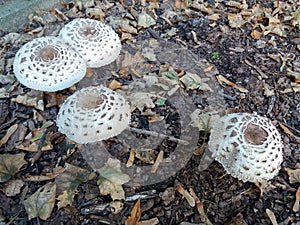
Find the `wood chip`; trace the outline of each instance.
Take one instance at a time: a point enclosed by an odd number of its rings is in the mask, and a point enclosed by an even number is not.
[[[203,224],[209,225],[213,225],[210,221],[205,213],[202,202],[199,199],[192,188],[189,189],[189,190],[192,197],[194,198],[198,213],[200,214],[201,221],[205,223]]]
[[[140,197],[134,206],[131,212],[131,214],[125,222],[125,225],[138,225],[139,220],[140,220],[141,215],[140,202]]]
[[[137,224],[140,225],[155,225],[159,223],[159,221],[157,217],[147,220],[141,221]]]
[[[182,186],[180,185],[177,186],[177,191],[185,198],[191,207],[195,207],[195,200],[188,191],[184,190]]]
[[[151,169],[151,173],[155,173],[157,170],[159,165],[163,160],[164,152],[162,151],[160,151],[154,163],[154,164]]]
[[[222,84],[224,83],[238,90],[243,93],[247,93],[248,91],[248,90],[242,87],[241,87],[234,83],[228,80],[228,79],[221,75],[219,75],[216,77],[219,83]]]
[[[267,209],[266,208],[266,212],[268,216],[271,221],[272,225],[278,225],[278,223],[277,223],[275,215],[271,210]]]
[[[128,160],[126,164],[126,167],[131,167],[133,165],[135,157],[135,153],[134,150],[130,150],[130,154]]]
[[[293,210],[294,212],[298,212],[299,210],[300,196],[300,186],[299,186],[297,191],[296,194],[296,198],[295,202],[293,206]]]

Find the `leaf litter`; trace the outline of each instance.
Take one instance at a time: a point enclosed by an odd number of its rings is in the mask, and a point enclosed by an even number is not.
[[[147,85],[151,86],[156,85],[164,88],[167,96],[171,96],[176,90],[184,88],[192,93],[196,91],[209,92],[214,91],[214,87],[210,85],[208,78],[204,78],[195,72],[190,73],[183,65],[170,59],[163,63],[158,65],[159,71],[152,71],[153,66],[157,66],[155,61],[163,61],[167,54],[162,57],[156,52],[160,46],[157,37],[162,37],[173,38],[177,41],[188,45],[193,49],[207,50],[209,55],[210,48],[205,45],[204,38],[196,31],[201,25],[191,31],[194,40],[185,42],[180,36],[182,28],[176,26],[181,23],[187,24],[201,16],[207,16],[209,22],[207,26],[218,28],[225,34],[234,31],[247,28],[252,39],[268,43],[263,48],[279,43],[278,37],[285,40],[291,31],[296,29],[299,24],[299,5],[294,1],[274,1],[270,7],[258,4],[251,5],[248,1],[172,1],[168,3],[161,4],[156,1],[131,1],[132,5],[126,7],[127,1],[115,2],[106,1],[102,2],[82,0],[84,1],[74,1],[74,5],[68,5],[63,9],[55,9],[49,12],[39,11],[30,16],[30,25],[24,28],[24,32],[7,34],[0,37],[1,50],[0,75],[1,86],[0,93],[1,98],[6,100],[16,107],[9,113],[17,115],[18,120],[16,124],[8,123],[1,132],[1,157],[0,166],[6,166],[0,175],[5,188],[5,193],[8,197],[17,196],[28,182],[36,182],[47,181],[47,185],[35,184],[41,187],[25,200],[24,204],[29,220],[38,217],[44,220],[49,218],[55,202],[60,209],[76,204],[74,197],[82,185],[89,181],[88,176],[91,172],[68,163],[64,164],[65,173],[60,167],[53,169],[53,173],[44,173],[21,180],[19,178],[30,171],[25,157],[38,150],[39,142],[48,127],[42,127],[39,121],[28,122],[28,114],[17,108],[23,106],[28,110],[36,109],[41,118],[46,118],[47,122],[52,123],[56,120],[51,111],[62,102],[65,97],[69,95],[69,91],[54,94],[45,107],[44,100],[49,94],[32,91],[26,92],[16,83],[11,69],[13,56],[11,46],[17,48],[35,37],[51,34],[57,34],[63,22],[78,17],[92,17],[103,21],[107,20],[119,33],[124,41],[135,43],[137,36],[141,39],[139,35],[148,32],[157,39],[151,39],[151,44],[134,54],[125,53],[123,64],[118,73],[114,73],[116,81],[110,83],[112,89],[131,88],[131,84],[120,82],[119,78],[125,75],[142,78]],[[267,97],[278,96],[283,97],[287,94],[292,94],[291,101],[286,103],[290,106],[300,89],[298,79],[299,68],[292,64],[293,59],[286,58],[279,56],[279,64],[278,73],[283,73],[283,79],[277,81],[277,74],[270,73],[258,63],[249,60],[245,61],[259,76],[260,80],[268,79],[271,75],[275,82],[263,87],[270,92],[264,92]],[[123,184],[130,178],[121,171],[117,164],[106,165],[100,169],[98,183],[100,191],[115,198],[124,199],[128,190],[123,188]],[[235,90],[249,96],[251,91],[251,86],[234,75],[235,80],[225,74],[216,73],[223,83]],[[52,150],[61,145],[61,139],[57,139],[55,132],[50,132],[46,136],[42,151],[49,150],[36,163],[44,163]],[[200,132],[210,127],[208,122],[219,119],[211,117],[211,111],[202,115],[197,112],[193,120]],[[293,159],[289,170],[286,163],[282,167],[287,171],[290,185],[298,185],[298,168],[293,167],[298,160]],[[146,108],[153,108],[153,97],[163,99],[164,96],[152,96],[144,92],[146,104],[138,101],[141,96],[136,96],[135,107],[142,111]],[[291,129],[290,112],[286,111],[281,117],[285,121],[278,124],[290,138],[297,129]],[[211,210],[208,214],[210,218],[220,222],[227,216],[209,204]],[[231,102],[228,110],[234,110],[238,108],[242,110],[263,110],[259,108],[244,108],[242,103]],[[210,197],[214,204],[224,204],[221,198],[229,198],[222,191],[215,193],[216,198]],[[287,216],[285,212],[281,218],[276,208],[270,208],[268,214],[274,225],[276,221],[271,212],[278,213],[274,216],[281,221]],[[290,208],[297,211],[299,199],[299,187]],[[110,201],[111,206],[116,208],[117,214],[125,207],[117,201]],[[197,209],[201,216],[202,220],[205,216],[195,195],[190,192],[196,203]],[[201,183],[201,191],[196,193],[202,195],[209,194],[207,184]],[[161,19],[170,26],[157,36],[150,28],[159,33],[162,28]],[[208,73],[216,61],[211,61],[210,65],[202,66]],[[155,224],[164,217],[149,219],[148,224]],[[280,110],[276,103],[271,113],[277,115]],[[0,216],[1,220],[8,218],[6,209]],[[64,160],[70,156],[65,151],[63,157],[58,160]],[[289,214],[290,221],[297,220],[294,214]],[[261,225],[266,223],[263,217],[257,219]],[[260,211],[259,204],[263,204],[265,200],[259,199],[257,204]],[[296,148],[294,155],[300,157],[300,153]],[[216,60],[222,60],[222,52],[219,56]],[[300,44],[296,41],[295,46],[299,49]],[[218,182],[210,180],[217,187]],[[96,78],[93,72],[90,79]],[[240,183],[233,183],[240,188]],[[59,195],[56,190],[63,190]],[[197,186],[194,179],[193,187]],[[158,13],[157,9],[161,10],[162,14]],[[181,222],[186,219],[183,215]],[[229,23],[222,23],[225,19]],[[169,203],[174,207],[176,203]],[[117,174],[116,180],[112,177]],[[158,211],[162,208],[153,208]],[[225,9],[227,14],[222,14]],[[233,182],[229,178],[228,183]],[[276,203],[278,208],[282,207]],[[50,182],[54,179],[55,183]]]

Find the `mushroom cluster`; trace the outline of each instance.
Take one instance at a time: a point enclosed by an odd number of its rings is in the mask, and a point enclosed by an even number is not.
[[[75,19],[63,27],[60,33],[59,37],[45,37],[33,39],[20,48],[15,57],[13,66],[15,75],[21,84],[36,90],[52,92],[68,88],[81,80],[85,75],[87,67],[100,67],[114,61],[119,55],[121,48],[121,43],[117,34],[112,28],[99,21],[91,19]]]
[[[276,176],[280,170],[280,166],[283,160],[283,146],[280,135],[275,126],[268,119],[255,114],[241,113],[235,113],[229,114],[217,121],[211,131],[211,135],[208,145],[209,149],[216,160],[221,163],[226,171],[234,177],[242,181],[259,182],[266,181]]]
[[[91,86],[92,87],[83,88],[67,98],[65,102],[62,104],[57,117],[57,125],[60,132],[66,135],[69,139],[82,144],[104,140],[121,133],[128,125],[130,121],[130,106],[123,97],[110,89],[103,86],[99,86],[95,87]]]

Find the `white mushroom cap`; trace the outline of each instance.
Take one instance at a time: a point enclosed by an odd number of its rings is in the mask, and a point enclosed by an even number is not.
[[[283,146],[280,135],[275,126],[268,119],[255,114],[241,113],[233,113],[222,117],[214,126],[211,131],[211,134],[208,146],[215,159],[222,164],[226,171],[233,176],[243,181],[257,182],[266,181],[277,175],[280,169],[280,166],[283,160]]]
[[[83,58],[75,51],[63,42],[60,38],[54,37],[42,37],[40,38],[36,38],[22,46],[17,53],[14,59],[13,67],[16,78],[20,81],[20,83],[28,87],[36,90],[52,92],[68,88],[82,79],[86,72],[86,64]]]
[[[97,20],[81,18],[77,18],[65,25],[60,31],[59,36],[72,46],[75,50],[79,52],[83,58],[87,61],[87,67],[100,67],[109,64],[118,58],[121,48],[121,43],[119,38],[116,32],[109,26]]]
[[[124,97],[112,90],[102,86],[83,88],[67,98],[65,102],[62,104],[57,117],[57,125],[60,132],[64,134],[70,139],[78,143],[85,143],[94,142],[107,139],[113,136],[120,134],[128,125],[130,121],[130,107],[124,98]]]

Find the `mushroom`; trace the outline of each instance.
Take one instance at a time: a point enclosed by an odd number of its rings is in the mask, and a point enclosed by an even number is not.
[[[268,119],[255,114],[241,113],[232,113],[234,114],[229,114],[216,121],[211,131],[208,147],[215,159],[222,164],[226,171],[234,177],[245,182],[248,181],[256,183],[266,181],[276,176],[280,170],[280,166],[283,160],[283,146],[280,135],[273,124]]]
[[[39,38],[36,38],[22,46],[17,53],[14,59],[13,67],[16,78],[18,79],[20,83],[28,87],[36,90],[52,92],[64,89],[69,87],[81,80],[84,76],[86,72],[86,64],[83,58],[74,50],[67,45],[58,37],[43,37]]]
[[[60,31],[59,36],[73,47],[76,51],[80,53],[83,58],[87,61],[87,66],[92,68],[99,67],[109,64],[115,60],[118,56],[120,52],[121,48],[121,43],[119,38],[116,32],[109,26],[99,21],[91,19],[81,18],[77,18],[65,25]]]
[[[57,117],[57,125],[60,132],[66,135],[69,139],[82,144],[104,140],[117,135],[123,131],[128,125],[130,121],[130,107],[124,98],[124,97],[104,86],[96,86],[98,87],[90,86],[82,89],[69,96],[63,104],[62,104]]]

